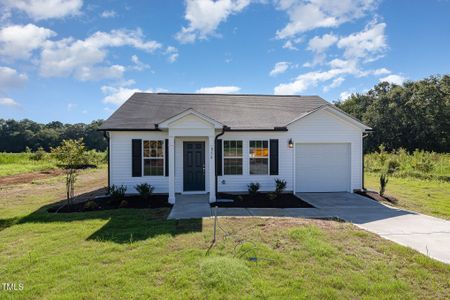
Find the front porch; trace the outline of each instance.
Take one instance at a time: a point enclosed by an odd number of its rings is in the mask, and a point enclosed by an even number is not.
[[[176,194],[188,195],[189,194],[202,194],[207,195],[207,200],[211,203],[216,201],[215,158],[215,142],[216,136],[221,130],[223,125],[192,110],[188,110],[172,118],[161,123],[159,128],[168,132],[168,181],[169,203],[175,204],[176,200]]]

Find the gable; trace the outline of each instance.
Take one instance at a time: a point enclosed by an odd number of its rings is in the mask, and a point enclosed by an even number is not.
[[[318,127],[326,127],[331,128],[334,130],[345,130],[350,128],[354,130],[364,131],[372,129],[356,119],[336,108],[332,106],[327,105],[319,108],[311,112],[301,116],[288,124],[287,128],[293,128],[298,123],[307,125],[309,123],[314,122],[318,122]]]
[[[214,124],[203,119],[198,116],[191,113],[190,113],[168,124],[168,128],[196,129],[210,128],[214,128]]]

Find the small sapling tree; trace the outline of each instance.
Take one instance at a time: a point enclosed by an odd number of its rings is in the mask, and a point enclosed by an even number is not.
[[[65,173],[66,193],[67,203],[70,205],[74,196],[74,190],[79,168],[85,161],[85,153],[86,149],[82,139],[77,140],[63,140],[62,144],[56,148],[52,148],[51,152],[58,162],[59,166],[64,169]]]

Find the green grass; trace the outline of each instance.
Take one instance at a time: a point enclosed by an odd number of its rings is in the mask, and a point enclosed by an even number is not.
[[[60,199],[64,195],[62,177],[32,183],[7,187],[0,191],[1,204],[0,209],[0,282],[23,283],[25,288],[19,292],[0,291],[0,298],[29,299],[137,299],[219,299],[254,298],[277,299],[395,298],[444,299],[450,294],[450,266],[433,260],[411,249],[397,245],[349,224],[331,221],[292,219],[228,218],[219,220],[221,228],[216,244],[206,256],[213,232],[213,221],[209,219],[195,219],[182,221],[164,220],[169,209],[138,210],[130,209],[68,214],[47,214],[44,207]],[[80,193],[104,186],[106,177],[104,170],[84,171],[78,183]]]
[[[448,219],[450,219],[450,182],[435,180],[426,180],[408,177],[404,178],[395,177],[391,176],[387,185],[386,194],[396,197],[399,201],[395,205],[399,207],[418,212]],[[373,173],[365,173],[365,182],[366,188],[372,189],[378,191],[379,189],[379,174]]]
[[[5,176],[12,175],[37,171],[47,170],[51,169],[56,168],[56,161],[47,156],[43,159],[39,160],[32,160],[33,153],[0,153],[0,176]]]

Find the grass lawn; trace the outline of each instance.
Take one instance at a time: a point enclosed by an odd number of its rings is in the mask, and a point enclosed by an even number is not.
[[[433,260],[413,250],[400,246],[357,228],[350,224],[331,221],[295,219],[229,218],[219,220],[221,228],[216,246],[205,256],[212,238],[213,221],[209,219],[196,219],[184,221],[165,221],[169,209],[121,209],[108,211],[66,214],[47,214],[43,206],[53,203],[64,195],[63,179],[59,177],[19,186],[9,186],[0,191],[1,204],[0,211],[0,282],[24,283],[24,290],[15,292],[0,291],[0,298],[29,299],[99,299],[139,298],[143,299],[184,298],[194,299],[203,298],[271,298],[275,299],[310,298],[417,298],[442,299],[450,296],[450,266]],[[106,179],[105,170],[83,171],[78,184],[83,192],[102,187]],[[250,257],[257,257],[259,261],[249,261]]]
[[[447,219],[450,219],[450,182],[447,182],[435,180],[425,180],[407,177],[405,178],[393,177],[389,177],[389,181],[385,193],[396,197],[399,201],[396,206],[410,210]],[[379,190],[379,175],[372,173],[365,173],[365,186],[370,189]]]
[[[47,170],[56,168],[56,161],[47,157],[44,159],[38,160],[34,160],[31,158],[33,154],[31,153],[0,153],[0,176],[12,175],[30,172],[37,171]]]

